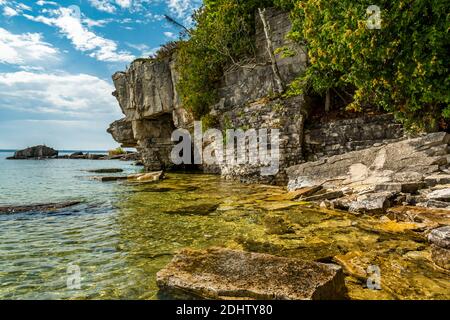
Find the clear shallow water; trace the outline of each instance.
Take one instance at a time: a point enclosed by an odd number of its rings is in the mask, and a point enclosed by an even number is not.
[[[111,161],[71,160],[66,159],[52,160],[26,160],[6,160],[6,157],[12,156],[13,153],[0,152],[0,205],[17,205],[43,202],[47,203],[55,201],[80,200],[87,199],[91,200],[105,201],[110,200],[110,195],[117,190],[109,185],[103,185],[88,178],[96,174],[86,172],[90,170],[105,168],[119,168],[124,169],[125,173],[134,173],[138,169],[129,162]]]
[[[156,184],[102,183],[87,179],[92,174],[82,171],[87,169],[123,167],[128,173],[138,170],[129,164],[121,162],[70,160],[8,162],[0,160],[0,175],[1,203],[16,204],[84,199],[84,203],[78,206],[50,213],[32,213],[0,215],[0,299],[159,299],[155,280],[157,272],[167,264],[177,250],[188,247],[201,248],[220,246],[312,260],[330,261],[337,256],[350,267],[346,281],[352,299],[450,299],[449,273],[436,269],[431,261],[429,246],[416,237],[411,237],[407,225],[393,225],[368,217],[356,217],[347,213],[307,208],[304,204],[287,200],[283,188],[256,185],[250,186],[223,181],[219,177],[206,175],[168,174],[166,180]],[[369,264],[381,267],[383,291],[373,291],[365,287],[364,273]],[[79,266],[81,273],[81,290],[67,289],[67,269],[70,264]],[[290,232],[284,232],[280,225],[288,224]]]

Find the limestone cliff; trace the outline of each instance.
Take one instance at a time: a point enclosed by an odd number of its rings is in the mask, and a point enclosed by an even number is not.
[[[265,23],[270,29],[270,35],[265,32],[263,20],[256,14],[255,42],[256,46],[256,60],[249,64],[228,69],[224,74],[217,88],[219,98],[216,104],[209,107],[211,111],[210,116],[216,120],[218,128],[223,132],[229,129],[278,129],[280,133],[279,158],[279,172],[271,176],[260,175],[261,163],[251,165],[222,163],[218,166],[202,165],[204,171],[221,173],[225,178],[235,179],[247,182],[261,182],[273,184],[283,184],[288,182],[287,168],[300,164],[308,160],[314,160],[368,148],[375,145],[396,141],[403,138],[403,127],[394,121],[393,115],[363,116],[355,119],[335,120],[326,123],[310,121],[305,129],[305,122],[308,116],[308,99],[302,95],[288,99],[282,98],[274,98],[279,80],[287,85],[305,70],[307,65],[307,56],[304,50],[286,40],[286,34],[291,30],[291,23],[287,13],[274,9],[265,9]],[[124,72],[118,72],[112,76],[116,90],[113,94],[117,99],[125,118],[113,123],[108,130],[116,141],[127,147],[136,147],[143,156],[143,161],[147,170],[159,170],[174,167],[170,157],[174,144],[171,140],[172,132],[177,128],[192,129],[194,119],[183,107],[177,92],[177,83],[179,78],[176,68],[176,51],[172,56],[162,59],[138,59]],[[273,54],[277,49],[288,47],[295,55],[288,57]]]
[[[108,130],[114,139],[126,147],[135,147],[141,152],[146,170],[158,170],[173,167],[169,157],[173,146],[171,135],[175,128],[190,128],[194,122],[192,116],[183,109],[176,89],[178,76],[175,66],[176,62],[176,53],[169,57],[161,60],[141,59],[135,60],[125,72],[118,72],[112,76],[116,90],[113,94],[117,99],[125,118],[113,123]],[[300,97],[296,99],[272,101],[263,98],[275,93],[276,81],[267,48],[267,40],[261,20],[257,17],[255,41],[257,50],[257,60],[240,68],[232,68],[224,74],[218,88],[219,99],[216,105],[210,106],[212,114],[218,121],[221,130],[226,130],[226,124],[233,124],[236,129],[246,127],[255,129],[270,128],[274,125],[282,131],[282,165],[281,176],[285,176],[283,169],[289,165],[295,165],[301,153],[301,135],[304,118],[304,99]],[[301,49],[289,43],[285,38],[291,27],[288,14],[274,9],[267,9],[265,15],[271,30],[270,39],[274,49],[287,46],[298,53],[294,56],[286,58],[276,55],[276,64],[283,82],[289,83],[306,68],[306,55]],[[247,176],[254,180],[255,169],[223,166],[219,169],[228,177],[240,177]],[[272,177],[266,182],[274,182],[279,179]]]
[[[112,134],[113,138],[125,147],[135,147],[141,152],[146,169],[151,170],[160,170],[171,166],[169,156],[172,148],[171,135],[177,123],[178,127],[186,125],[191,120],[185,111],[180,107],[174,84],[176,77],[173,57],[160,61],[145,59],[139,59],[133,62],[126,72],[118,72],[113,75],[113,80],[116,90],[113,94],[117,99],[125,118],[112,124],[107,131]]]

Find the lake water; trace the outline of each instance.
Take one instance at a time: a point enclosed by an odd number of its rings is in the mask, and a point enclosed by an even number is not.
[[[334,256],[350,257],[348,262],[358,273],[369,265],[377,265],[382,270],[382,291],[369,290],[358,275],[349,275],[346,279],[351,299],[450,299],[450,290],[447,273],[436,269],[430,259],[429,246],[403,232],[402,226],[386,224],[369,217],[356,217],[348,213],[308,208],[306,204],[287,200],[284,188],[256,185],[244,185],[221,180],[218,176],[191,174],[169,174],[163,182],[138,185],[125,182],[103,183],[90,179],[92,175],[85,170],[105,168],[123,168],[127,174],[137,172],[138,168],[129,163],[117,161],[62,160],[26,161],[4,160],[9,154],[0,152],[0,205],[43,203],[81,199],[81,205],[49,213],[0,214],[0,299],[159,299],[155,274],[171,260],[176,251],[187,247],[200,249],[212,246],[218,246],[299,258],[309,260],[331,261]],[[74,271],[80,271],[80,289],[67,285]],[[280,229],[279,221],[291,225],[289,233]]]

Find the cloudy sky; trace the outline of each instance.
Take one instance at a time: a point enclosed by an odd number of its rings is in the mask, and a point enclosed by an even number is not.
[[[65,0],[61,1],[25,0],[21,1],[0,0],[0,149],[16,149],[43,143],[58,149],[104,150],[118,146],[105,131],[110,122],[122,117],[117,103],[110,93],[114,90],[110,76],[116,71],[123,70],[136,57],[149,56],[163,43],[177,38],[179,32],[163,19],[163,14],[168,14],[187,24],[194,9],[199,6],[200,0]]]

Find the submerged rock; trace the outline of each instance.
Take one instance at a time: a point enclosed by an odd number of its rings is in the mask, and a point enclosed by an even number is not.
[[[268,234],[275,235],[279,235],[290,234],[295,233],[293,226],[288,223],[283,217],[279,216],[269,216],[271,215],[264,217],[264,224],[266,229],[266,233]]]
[[[202,204],[184,207],[179,208],[167,211],[165,213],[181,215],[202,216],[206,216],[214,212],[218,209],[220,205],[218,204],[212,203],[214,204]]]
[[[123,172],[123,169],[113,168],[109,169],[102,169],[90,170],[87,172],[94,173],[102,174],[109,173],[119,173]]]
[[[401,206],[399,207],[390,208],[387,212],[389,218],[396,221],[413,222],[420,223],[428,225],[432,229],[438,227],[441,225],[450,225],[450,210],[441,209],[425,208],[410,206]]]
[[[432,245],[431,249],[432,255],[432,259],[435,264],[440,267],[447,270],[450,270],[450,249],[443,248],[436,245]]]
[[[52,211],[69,207],[77,205],[81,203],[80,201],[71,201],[67,202],[55,203],[41,204],[37,204],[21,206],[10,206],[0,207],[0,214],[9,214],[27,212],[45,212]]]
[[[130,178],[127,176],[97,176],[92,178],[95,180],[97,180],[103,182],[111,182],[118,181],[127,180]]]
[[[341,191],[329,191],[331,192],[326,192],[322,194],[314,195],[303,199],[303,201],[311,202],[315,201],[328,200],[332,200],[343,197],[344,195],[345,194]]]
[[[22,150],[16,151],[13,157],[6,158],[11,160],[18,159],[43,159],[54,158],[58,156],[58,151],[55,150],[49,147],[43,145],[37,146],[32,147]]]
[[[435,264],[440,267],[445,269],[450,270],[450,226],[446,226],[441,228],[436,229],[431,232],[428,238],[432,245],[431,249],[432,253],[432,259]]]
[[[343,299],[347,298],[347,292],[344,282],[344,275],[340,266],[333,264],[325,264],[280,257],[264,254],[252,253],[219,248],[214,248],[204,251],[184,250],[174,257],[171,263],[157,274],[157,284],[162,291],[176,297],[210,299],[247,299],[270,300],[276,299],[291,300],[322,300]]]
[[[164,178],[164,173],[163,171],[159,171],[157,172],[147,173],[139,176],[135,179],[140,182],[158,181]]]

